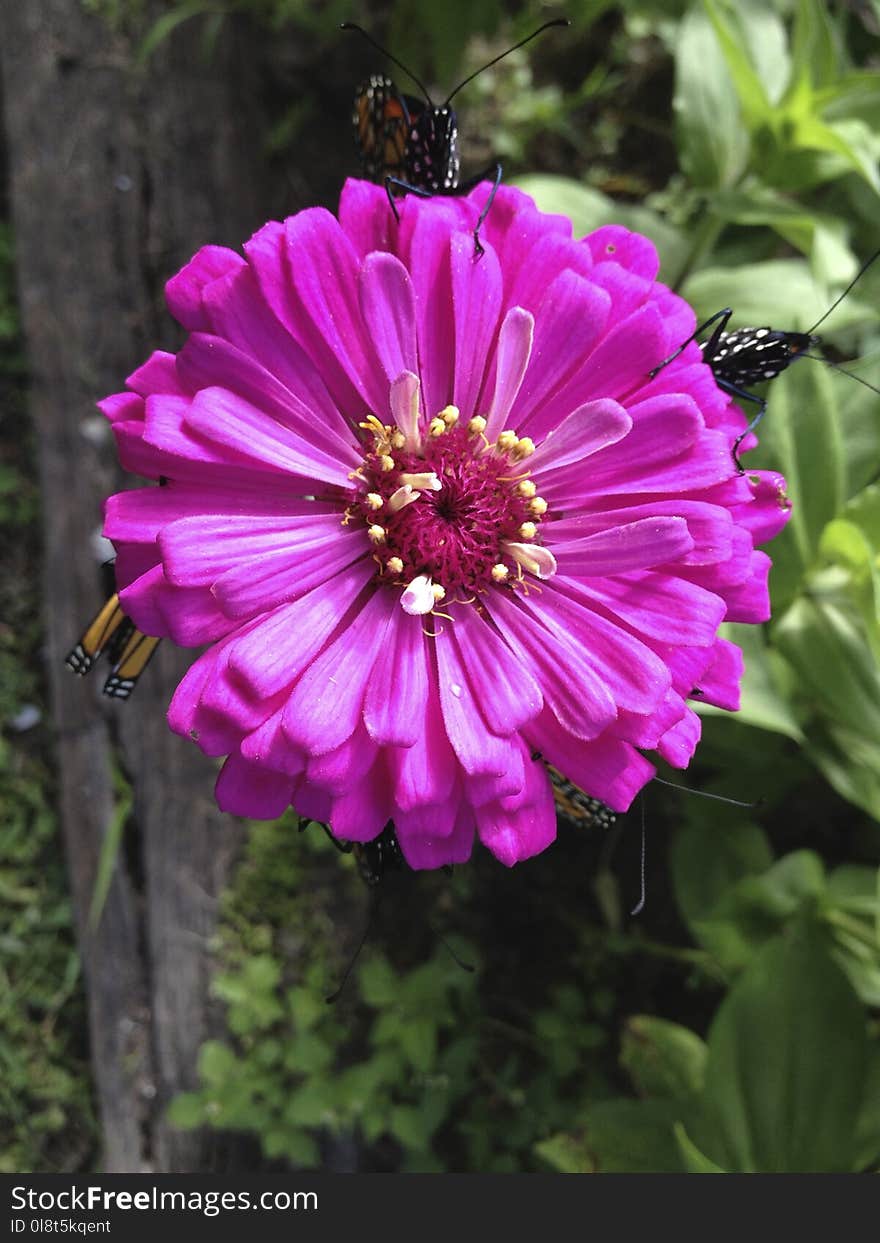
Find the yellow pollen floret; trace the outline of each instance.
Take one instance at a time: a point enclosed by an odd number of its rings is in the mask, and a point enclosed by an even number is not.
[[[535,452],[536,447],[532,439],[528,437],[524,437],[516,441],[513,451],[513,456],[517,458],[524,458],[531,455]]]
[[[431,585],[431,591],[436,602],[439,603],[446,597],[446,591],[438,582]]]
[[[430,421],[428,429],[429,435],[436,438],[443,434],[446,430],[446,425],[443,419],[439,416],[434,418]]]
[[[399,477],[401,485],[407,485],[419,491],[438,491],[442,490],[442,484],[435,471],[428,471],[424,472],[401,472]]]
[[[503,452],[510,452],[518,445],[519,439],[515,431],[509,430],[505,430],[498,436],[497,443],[498,448]]]
[[[406,437],[403,432],[398,429],[392,433],[390,440],[391,447],[398,450],[404,448],[406,444]]]
[[[533,540],[537,532],[537,527],[535,523],[526,520],[519,528],[519,534],[523,540],[529,541]]]
[[[453,405],[449,405],[439,412],[438,417],[442,419],[444,423],[447,427],[452,427],[458,422],[460,415],[459,409]]]
[[[475,416],[468,421],[468,430],[470,434],[475,436],[482,435],[487,425],[487,420],[482,416]]]
[[[533,481],[529,479],[522,479],[517,485],[516,491],[522,498],[531,498],[535,496],[537,491],[537,487]]]
[[[386,571],[390,574],[397,576],[402,573],[404,566],[402,559],[396,556],[391,556],[385,564]]]
[[[383,472],[387,473],[395,468],[394,458],[387,454],[380,454],[378,458],[379,467]]]
[[[379,544],[384,542],[386,538],[386,533],[385,528],[378,524],[374,524],[368,528],[368,538],[375,544]]]
[[[371,492],[365,496],[365,503],[370,509],[375,511],[381,509],[384,502],[382,497],[379,493]]]
[[[509,576],[509,567],[502,563],[496,563],[491,570],[491,576],[494,582],[500,583],[506,582]]]
[[[547,512],[548,505],[545,499],[539,496],[535,496],[529,503],[529,511],[535,516],[540,518]]]

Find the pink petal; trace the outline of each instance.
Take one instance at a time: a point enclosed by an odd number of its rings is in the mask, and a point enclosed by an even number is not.
[[[367,684],[364,707],[364,719],[367,731],[373,740],[387,746],[410,747],[415,744],[422,729],[429,690],[427,653],[423,619],[396,611],[388,628],[385,649],[373,668]]]
[[[518,757],[515,747],[510,740],[498,737],[489,731],[480,712],[457,647],[449,633],[439,631],[435,642],[440,702],[447,736],[463,768],[470,774],[488,774],[500,777],[509,771]]]
[[[359,725],[351,736],[337,748],[323,755],[309,757],[306,769],[306,781],[338,798],[362,781],[375,763],[379,750],[367,735],[363,726]],[[390,814],[386,809],[385,818]]]
[[[530,359],[534,336],[534,316],[517,305],[507,311],[500,328],[496,354],[496,371],[494,393],[487,415],[486,437],[492,442],[507,425],[509,414],[518,394]]]
[[[360,269],[358,290],[363,321],[379,363],[383,369],[389,382],[395,379],[404,371],[416,373],[418,368],[414,298],[410,276],[403,264],[393,255],[385,253],[369,254]]]
[[[657,751],[665,761],[674,767],[685,768],[689,763],[700,739],[701,729],[701,721],[699,716],[689,709],[678,723],[664,734],[657,746]]]
[[[420,834],[407,832],[406,820],[396,820],[400,846],[408,865],[414,870],[430,869],[466,863],[470,857],[474,838],[474,818],[472,810],[464,804],[459,804],[452,832],[446,836],[429,839]]]
[[[515,808],[508,808],[509,799],[483,805],[474,811],[480,841],[503,863],[509,867],[544,850],[555,840],[557,824],[554,799],[551,785],[544,766],[538,762],[527,762],[526,767],[526,795]]]
[[[231,814],[255,819],[272,820],[281,816],[290,803],[293,790],[292,778],[271,771],[234,753],[226,761],[218,777],[215,788],[215,796],[220,810]]]
[[[225,571],[212,585],[212,591],[221,609],[230,617],[247,617],[300,597],[365,558],[367,539],[363,530],[340,531],[334,538],[280,549],[276,552],[263,554],[258,563],[245,561]]]
[[[502,736],[512,734],[541,711],[543,704],[541,689],[529,671],[493,628],[468,606],[455,610],[452,633],[461,666],[467,670],[468,682],[484,721],[492,733]]]
[[[502,297],[502,278],[497,256],[490,245],[484,243],[484,253],[478,262],[474,262],[474,243],[471,234],[455,233],[450,240],[450,264],[452,291],[452,308],[455,324],[455,375],[452,400],[467,418],[480,412],[477,407],[488,360],[494,345]]]
[[[206,329],[209,324],[202,306],[202,290],[207,284],[228,272],[244,266],[244,261],[239,255],[225,247],[209,245],[201,248],[191,260],[173,277],[166,283],[165,290],[166,303],[170,312],[184,328],[193,331]]]
[[[606,737],[584,743],[563,728],[551,714],[545,711],[537,722],[531,723],[525,733],[529,743],[539,751],[543,757],[585,792],[619,812],[627,811],[637,792],[655,776],[655,768],[628,743]]]
[[[604,399],[587,403],[574,411],[557,427],[550,431],[529,460],[530,473],[541,488],[541,476],[581,461],[604,448],[618,442],[629,433],[632,427],[632,419],[625,409],[614,401]]]
[[[595,577],[645,569],[679,559],[694,547],[685,519],[678,517],[658,517],[644,519],[564,543],[554,543],[552,548],[561,575]]]
[[[659,260],[655,246],[650,240],[619,225],[606,225],[595,230],[584,238],[584,243],[589,249],[596,264],[611,260],[625,269],[649,280],[654,280],[659,269]]]
[[[313,756],[323,754],[337,748],[350,737],[361,719],[366,685],[373,665],[381,653],[387,628],[397,605],[393,593],[380,590],[374,593],[338,637],[310,665],[290,695],[283,719],[283,728],[292,742]]]

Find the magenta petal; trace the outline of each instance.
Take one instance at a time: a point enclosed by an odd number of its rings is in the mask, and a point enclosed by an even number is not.
[[[367,685],[364,707],[364,721],[370,737],[386,746],[407,747],[414,745],[422,729],[429,688],[428,677],[428,661],[423,619],[397,610],[392,616],[387,634],[385,650],[373,669]]]
[[[619,812],[627,811],[636,793],[655,775],[655,768],[628,743],[607,737],[584,743],[560,726],[550,713],[545,712],[539,720],[531,724],[525,732],[528,741],[544,758],[584,791]]]
[[[181,396],[186,396],[186,390],[182,386],[178,375],[175,356],[165,351],[154,351],[146,362],[129,375],[126,380],[128,387],[144,398],[159,393]]]
[[[722,598],[689,581],[667,574],[649,571],[638,574],[616,576],[579,585],[572,594],[587,601],[605,615],[616,618],[633,633],[647,639],[655,638],[663,642],[705,646],[711,644],[725,614],[726,606]]]
[[[306,770],[306,780],[337,798],[349,791],[364,779],[376,760],[379,748],[368,737],[361,724],[350,737],[336,749],[323,755],[309,757]]]
[[[699,702],[705,702],[730,711],[738,711],[740,707],[740,683],[743,672],[744,663],[741,649],[726,639],[717,639],[714,646],[714,660],[700,676],[699,693],[696,697]]]
[[[368,774],[346,792],[333,799],[329,819],[331,829],[335,836],[342,840],[364,842],[372,840],[382,831],[393,811],[387,780],[381,763],[376,763]]]
[[[345,183],[340,196],[339,215],[340,225],[361,258],[373,251],[394,251],[392,239],[396,236],[398,227],[393,214],[389,209],[385,187],[350,177]]]
[[[514,810],[505,806],[506,800],[483,805],[474,811],[480,841],[503,863],[509,867],[541,852],[555,840],[557,827],[555,805],[551,785],[544,766],[539,762],[529,762],[526,766],[526,796]]]
[[[298,777],[304,771],[306,759],[303,752],[292,746],[283,731],[281,723],[283,709],[278,709],[259,726],[244,738],[241,744],[241,753],[244,758],[273,771],[285,774],[292,778]]]
[[[233,641],[230,650],[230,665],[258,697],[269,698],[292,685],[312,661],[349,612],[356,607],[360,592],[371,576],[371,566],[364,561],[341,572],[326,584],[266,614],[243,636]]]
[[[624,408],[615,401],[601,399],[581,406],[565,419],[560,425],[549,432],[529,461],[531,473],[540,488],[541,476],[578,462],[619,441],[629,433],[632,427],[632,419]]]
[[[456,809],[449,809],[456,814],[452,832],[442,837],[427,838],[418,833],[407,832],[406,818],[396,817],[399,843],[407,863],[412,870],[423,870],[463,864],[470,858],[474,837],[475,826],[473,811],[461,802]]]
[[[584,238],[584,242],[588,247],[596,264],[606,261],[612,261],[627,270],[649,280],[654,280],[659,269],[659,260],[655,246],[650,240],[619,225],[612,224],[598,228]]]
[[[489,731],[481,714],[458,649],[451,635],[440,630],[435,640],[440,701],[446,732],[462,767],[471,775],[484,774],[500,777],[509,771],[515,759],[516,749],[511,741],[497,736]]]
[[[255,819],[272,820],[281,816],[290,803],[293,789],[293,780],[281,774],[268,771],[262,766],[245,759],[240,755],[234,754],[228,757],[218,777],[215,788],[215,794],[220,810],[236,815]]]
[[[291,547],[264,554],[258,561],[242,562],[224,573],[213,583],[212,591],[221,609],[230,617],[249,617],[282,603],[296,599],[318,586],[328,582],[343,570],[363,562],[367,541],[365,531],[357,529],[339,533],[336,538],[303,544],[292,543]]]
[[[663,735],[657,746],[657,751],[665,761],[674,767],[685,768],[690,762],[700,738],[701,730],[701,719],[689,708],[680,721]]]
[[[394,380],[404,371],[416,373],[418,368],[414,298],[410,276],[403,264],[391,254],[376,253],[367,256],[361,268],[359,278],[359,294],[361,313],[374,350],[389,382]]]
[[[580,649],[574,646],[562,632],[551,632],[526,613],[522,601],[512,601],[497,591],[486,601],[490,616],[513,651],[517,653],[541,686],[545,703],[556,717],[573,733],[582,739],[593,738],[616,717],[617,709],[610,691],[597,676]],[[578,687],[577,695],[572,695],[572,686]]]
[[[389,749],[396,806],[405,810],[428,804],[439,804],[448,801],[459,775],[459,765],[446,733],[440,708],[436,671],[429,660],[427,669],[429,688],[423,711],[417,719],[417,735],[412,747]]]
[[[124,422],[130,420],[143,418],[143,398],[137,394],[129,392],[121,392],[110,396],[96,403],[98,409],[103,413],[110,423]]]
[[[511,734],[539,713],[544,705],[540,687],[529,671],[493,628],[474,611],[466,607],[456,611],[452,634],[462,667],[467,669],[469,684],[484,720],[493,733],[502,736]]]
[[[165,290],[166,303],[171,314],[189,331],[204,330],[209,326],[203,309],[201,296],[203,288],[212,281],[232,270],[244,266],[244,260],[235,252],[221,246],[209,245],[201,248],[194,257],[173,277],[166,283]]]
[[[768,576],[772,560],[765,554],[757,551],[752,554],[751,562],[752,572],[747,581],[725,590],[724,596],[728,604],[726,621],[756,623],[767,621],[770,617],[770,606]]]
[[[380,590],[372,595],[342,633],[314,660],[291,693],[283,718],[283,728],[293,743],[313,755],[320,755],[339,747],[354,731],[362,717],[363,700],[370,671],[383,649],[385,635],[393,612],[398,606],[393,593]]]
[[[453,318],[450,312],[452,293],[449,248],[449,230],[457,219],[458,213],[449,202],[441,200],[442,208],[436,215],[420,214],[412,234],[411,255],[408,265],[415,293],[420,366],[419,371],[425,410],[435,414],[452,402],[455,347]]]
[[[560,574],[572,576],[596,577],[646,569],[680,559],[694,547],[685,519],[674,517],[658,517],[638,521],[563,543],[554,542],[552,548]]]
[[[486,244],[479,262],[474,262],[474,243],[471,234],[457,233],[450,239],[450,263],[452,290],[452,306],[455,323],[455,371],[453,402],[467,417],[480,412],[477,407],[487,364],[495,338],[502,297],[502,278],[497,257],[491,246]]]
[[[496,371],[494,385],[494,393],[487,415],[486,436],[492,441],[507,426],[508,416],[521,386],[530,359],[534,336],[534,318],[530,312],[518,306],[513,306],[506,314],[500,327],[496,354]]]

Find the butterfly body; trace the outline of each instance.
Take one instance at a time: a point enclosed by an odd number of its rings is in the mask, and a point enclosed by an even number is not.
[[[807,333],[777,330],[766,327],[752,328],[746,327],[729,332],[724,331],[701,345],[704,360],[710,367],[719,386],[741,389],[776,378],[793,362],[820,342],[820,338]]]
[[[418,98],[400,93],[390,77],[376,74],[362,83],[356,92],[353,119],[358,150],[366,174],[374,181],[391,177],[393,186],[402,180],[415,189],[434,194],[450,193],[458,187],[460,172],[457,123],[455,111],[445,105],[433,106]]]

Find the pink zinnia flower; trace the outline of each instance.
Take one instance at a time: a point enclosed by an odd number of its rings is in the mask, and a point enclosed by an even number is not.
[[[417,869],[467,860],[475,835],[506,865],[541,852],[556,836],[556,809],[542,756],[591,795],[622,811],[655,771],[644,750],[684,768],[701,729],[687,696],[736,710],[742,655],[716,633],[722,620],[760,622],[768,617],[768,557],[754,547],[779,531],[789,514],[779,476],[737,474],[730,446],[745,424],[692,345],[652,380],[647,373],[694,330],[692,308],[655,280],[658,262],[651,242],[616,226],[575,242],[567,219],[543,214],[520,191],[501,187],[481,233],[486,255],[475,262],[472,232],[487,186],[464,199],[403,199],[397,225],[381,187],[351,180],[343,190],[339,220],[320,208],[266,226],[238,253],[207,246],[167,285],[168,306],[191,335],[178,355],[157,352],[128,379],[129,391],[104,400],[125,468],[166,485],[117,494],[107,501],[105,534],[115,543],[122,605],[140,629],[187,646],[209,645],[182,681],[169,708],[169,725],[213,756],[227,756],[215,789],[220,808],[246,817],[275,818],[289,805],[350,841],[370,841],[392,820],[405,857]]]

